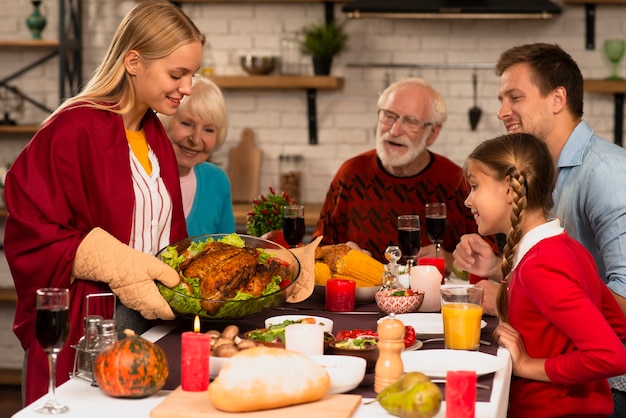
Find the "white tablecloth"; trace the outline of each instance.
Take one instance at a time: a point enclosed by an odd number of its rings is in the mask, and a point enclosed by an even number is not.
[[[78,379],[72,379],[57,388],[57,399],[70,407],[70,411],[60,416],[64,418],[103,418],[120,417],[149,418],[151,410],[157,406],[168,395],[170,391],[161,391],[150,397],[142,399],[118,399],[107,396],[98,387],[92,387],[88,382]],[[512,366],[508,351],[502,348],[498,348],[498,357],[503,356],[506,361],[506,367],[497,371],[495,374],[490,402],[477,402],[475,418],[505,418],[506,414]],[[393,417],[376,403],[360,406],[354,417],[358,418],[381,417]],[[33,411],[44,402],[46,398],[41,399],[12,416],[18,418],[41,418],[42,415]],[[143,337],[151,341],[156,341],[172,329],[168,326],[160,326],[146,332]],[[442,408],[435,418],[445,418],[445,402],[442,402]],[[363,402],[370,400],[365,398]]]

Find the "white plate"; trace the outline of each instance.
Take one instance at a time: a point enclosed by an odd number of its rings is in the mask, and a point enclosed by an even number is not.
[[[443,322],[441,313],[409,313],[405,314],[399,314],[395,315],[395,318],[403,322],[404,326],[411,325],[415,330],[416,334],[443,334]],[[481,319],[481,328],[483,328],[487,325],[485,321]]]
[[[506,366],[504,358],[476,351],[436,349],[429,350],[405,351],[401,354],[405,372],[418,371],[432,378],[446,378],[447,371],[474,371],[480,376],[494,372]]]
[[[416,340],[415,343],[408,347],[404,348],[404,351],[414,351],[419,349],[423,346],[423,342],[419,340]]]
[[[329,333],[333,333],[333,320],[323,317],[308,315],[282,315],[268,318],[265,321],[265,328],[269,328],[270,325],[277,324],[281,324],[285,321],[289,320],[294,321],[300,320],[306,318],[313,318],[317,324],[321,325],[324,331]]]

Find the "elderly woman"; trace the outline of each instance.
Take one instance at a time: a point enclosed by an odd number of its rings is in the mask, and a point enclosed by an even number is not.
[[[159,115],[174,148],[178,165],[183,202],[183,206],[189,236],[212,233],[231,233],[235,231],[235,224],[232,205],[230,182],[225,172],[214,164],[207,161],[212,151],[224,143],[227,133],[228,118],[224,98],[218,86],[209,79],[199,77],[194,80],[192,95],[182,101],[176,113],[171,116]]]

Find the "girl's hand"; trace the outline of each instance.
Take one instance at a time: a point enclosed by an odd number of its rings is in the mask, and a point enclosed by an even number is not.
[[[550,381],[545,372],[545,359],[534,359],[529,357],[520,334],[508,323],[501,323],[494,331],[494,340],[498,345],[507,349],[511,355],[513,375],[530,379],[549,382]]]

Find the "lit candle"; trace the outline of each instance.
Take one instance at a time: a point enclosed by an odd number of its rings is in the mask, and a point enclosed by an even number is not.
[[[185,332],[182,334],[181,357],[181,385],[183,390],[196,392],[208,390],[209,382],[210,337],[208,334],[200,333],[200,321],[197,314],[194,321],[194,332]]]
[[[326,283],[326,293],[325,306],[327,310],[340,312],[353,311],[355,306],[355,302],[356,282],[351,280],[341,279],[329,279]]]
[[[477,375],[475,371],[447,371],[445,389],[446,413],[446,418],[475,418],[476,389]]]

